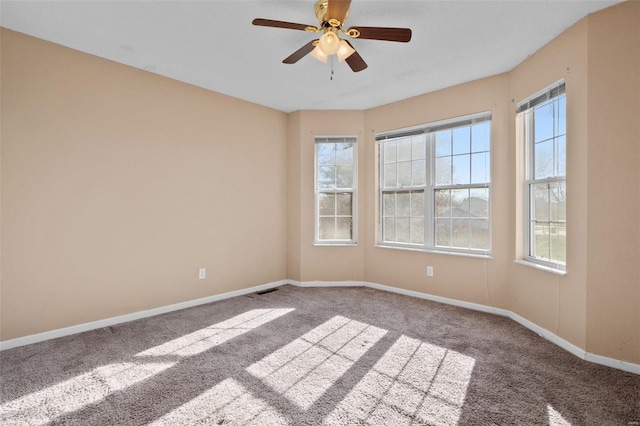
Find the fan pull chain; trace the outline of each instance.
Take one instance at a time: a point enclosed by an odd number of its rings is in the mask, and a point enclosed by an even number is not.
[[[334,55],[331,55],[330,58],[331,73],[330,74],[330,81],[333,81],[334,73]]]

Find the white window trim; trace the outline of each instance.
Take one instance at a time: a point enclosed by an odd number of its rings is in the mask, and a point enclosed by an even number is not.
[[[559,182],[566,182],[566,174],[563,176],[556,176],[540,179],[531,179],[532,174],[533,156],[533,144],[531,140],[531,131],[523,131],[524,139],[525,167],[524,194],[524,215],[523,230],[524,252],[523,259],[516,259],[514,263],[527,266],[561,275],[566,275],[566,263],[556,262],[531,256],[531,209],[532,205],[531,200],[531,189],[532,184]],[[566,84],[564,79],[561,79],[525,99],[517,104],[517,110],[536,98],[549,93],[563,84]],[[540,105],[553,99],[563,94],[566,96],[566,88],[564,92],[538,104]],[[532,126],[531,120],[524,120],[524,127]],[[534,105],[521,112],[527,111],[538,105]]]
[[[435,132],[437,128],[454,127],[467,121],[472,122],[478,119],[483,119],[492,123],[492,111],[484,111],[476,113],[447,119],[420,125],[380,133],[376,135],[376,142],[378,154],[377,163],[379,178],[377,183],[378,223],[378,229],[375,247],[407,250],[439,254],[444,254],[485,258],[492,258],[492,253],[491,176],[488,183],[484,184],[454,185],[440,186],[434,185],[435,177]],[[427,133],[427,181],[424,186],[410,186],[393,189],[393,192],[423,190],[425,195],[424,206],[425,210],[424,223],[424,243],[420,245],[405,243],[383,241],[383,209],[382,196],[385,191],[383,182],[384,173],[381,167],[382,149],[384,142],[420,133]],[[487,188],[489,192],[488,214],[489,220],[489,246],[487,250],[441,247],[435,245],[435,218],[433,201],[436,190],[445,189],[465,189],[467,188]],[[492,137],[490,136],[491,147],[489,153],[491,159],[493,148]]]
[[[343,246],[357,246],[358,226],[357,214],[358,210],[358,199],[357,195],[358,177],[358,138],[354,135],[315,135],[314,140],[314,246],[336,247]],[[316,144],[321,142],[317,142],[318,139],[340,139],[343,138],[351,138],[355,139],[354,145],[353,162],[353,185],[351,189],[332,189],[326,188],[322,190],[318,188],[318,165]],[[348,192],[352,193],[352,240],[319,240],[319,210],[318,201],[320,193],[345,193]]]

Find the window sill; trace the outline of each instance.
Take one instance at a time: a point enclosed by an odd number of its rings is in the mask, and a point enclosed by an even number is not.
[[[532,268],[552,273],[557,275],[564,276],[567,274],[566,270],[563,270],[544,265],[539,264],[532,262],[520,259],[514,261],[514,263]]]
[[[358,242],[314,242],[314,246],[319,247],[353,247],[358,246]]]
[[[486,259],[492,259],[492,255],[490,254],[469,253],[438,250],[417,248],[396,246],[386,245],[380,244],[376,244],[375,247],[378,248],[398,250],[417,252],[434,254],[447,255],[451,255],[455,256],[464,257]]]

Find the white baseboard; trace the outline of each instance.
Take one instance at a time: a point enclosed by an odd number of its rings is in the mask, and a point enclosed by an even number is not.
[[[306,281],[302,282],[294,280],[288,280],[288,283],[300,287],[361,287],[365,285],[362,281]]]
[[[175,304],[77,325],[0,342],[0,351],[39,342],[123,323],[230,298],[289,284],[300,287],[366,287],[456,306],[497,315],[508,317],[567,351],[584,360],[609,367],[640,375],[640,364],[631,363],[590,353],[556,335],[552,332],[508,310],[480,304],[423,293],[365,281],[308,281],[283,280],[279,281]]]
[[[613,368],[633,373],[640,375],[640,365],[624,361],[606,357],[595,354],[590,353],[586,353],[585,360],[591,362],[607,366]]]
[[[35,334],[4,341],[0,341],[0,351],[62,337],[101,328],[115,325],[136,320],[205,304],[268,289],[289,283],[289,280],[283,280],[234,291],[183,302],[152,309],[100,320]]]
[[[491,313],[502,316],[510,316],[510,311],[485,305],[448,298],[399,288],[365,281],[364,286],[380,290],[386,291],[418,298],[470,309],[483,312]]]

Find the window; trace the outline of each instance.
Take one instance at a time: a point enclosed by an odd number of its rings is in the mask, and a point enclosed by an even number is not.
[[[566,268],[566,128],[566,105],[565,84],[562,82],[519,105],[517,119],[525,149],[525,233],[525,260],[530,261],[562,270]]]
[[[356,237],[355,209],[356,203],[356,137],[317,137],[315,141],[316,187],[316,205],[315,238],[316,244],[356,244]]]
[[[490,152],[491,116],[489,112],[378,135],[380,181],[379,185],[380,219],[379,245],[394,246],[433,251],[472,253],[487,255],[490,251],[490,222],[489,217],[490,195]]]

